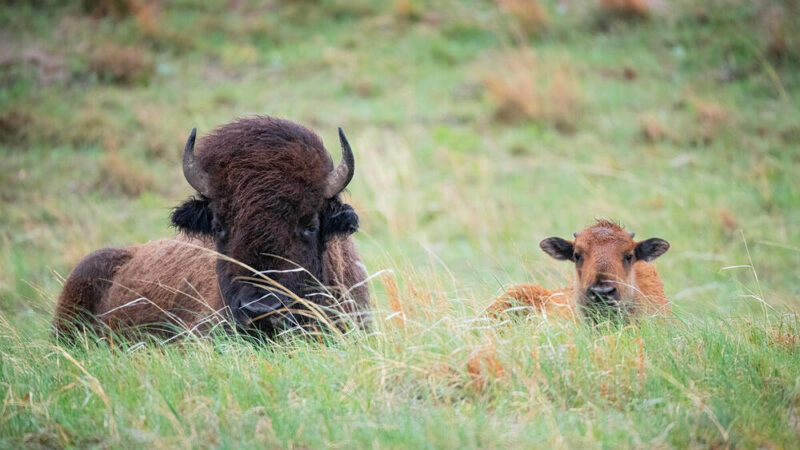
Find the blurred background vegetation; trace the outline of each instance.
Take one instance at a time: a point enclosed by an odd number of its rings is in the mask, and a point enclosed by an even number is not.
[[[478,296],[487,299],[510,281],[564,282],[570,271],[537,250],[541,237],[567,235],[600,217],[616,218],[642,237],[659,236],[671,241],[674,249],[658,263],[665,276],[668,294],[679,307],[728,309],[748,302],[738,295],[754,288],[751,270],[720,271],[724,267],[752,263],[772,305],[797,305],[800,234],[800,113],[800,3],[795,1],[661,1],[657,0],[545,1],[298,0],[290,1],[200,1],[90,0],[67,2],[40,0],[6,3],[0,10],[0,165],[0,307],[8,314],[49,314],[62,279],[82,256],[99,247],[140,242],[169,234],[167,211],[190,192],[180,173],[179,155],[188,131],[196,125],[202,133],[242,115],[269,114],[301,122],[320,133],[336,155],[335,128],[342,125],[355,145],[358,167],[350,199],[363,219],[359,243],[370,270],[442,265]]]
[[[791,446],[800,431],[797,315],[800,291],[800,3],[795,0],[440,0],[227,0],[156,0],[10,1],[0,1],[0,247],[0,446],[24,443],[31,446],[236,445],[247,439],[279,445],[497,445],[604,445]],[[380,337],[327,351],[193,346],[144,350],[129,357],[104,347],[74,358],[50,342],[47,326],[64,276],[89,251],[169,236],[168,211],[191,192],[180,171],[180,152],[192,126],[203,134],[235,117],[265,113],[302,123],[320,133],[337,160],[336,126],[344,127],[356,153],[356,173],[348,199],[360,214],[362,227],[356,239],[370,273],[390,269],[372,285],[378,312],[404,312],[421,324],[413,333],[380,326]],[[542,237],[568,236],[600,217],[616,219],[641,238],[659,236],[672,242],[672,249],[656,263],[681,326],[632,328],[599,337],[580,327],[553,329],[527,322],[501,336],[474,326],[476,314],[509,282],[538,282],[556,288],[570,280],[572,267],[547,258],[537,247]]]

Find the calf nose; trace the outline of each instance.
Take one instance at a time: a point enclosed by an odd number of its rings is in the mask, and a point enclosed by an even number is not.
[[[591,287],[589,290],[592,296],[598,300],[602,301],[615,300],[618,298],[618,293],[617,289],[614,285],[608,284],[601,284]]]

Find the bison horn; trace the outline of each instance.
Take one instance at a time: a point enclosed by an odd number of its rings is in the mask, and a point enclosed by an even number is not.
[[[190,186],[204,196],[209,198],[210,186],[208,175],[198,166],[194,156],[194,147],[196,136],[196,128],[193,128],[190,134],[185,147],[183,157],[183,172],[186,179]]]
[[[350,182],[354,174],[354,159],[352,150],[343,131],[340,127],[338,130],[342,149],[342,159],[339,165],[328,175],[324,193],[325,198],[329,199],[340,193]]]
[[[635,232],[630,232],[629,234],[632,240],[635,236]]]

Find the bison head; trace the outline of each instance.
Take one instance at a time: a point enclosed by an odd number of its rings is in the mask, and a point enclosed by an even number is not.
[[[334,236],[351,234],[358,229],[358,217],[349,205],[342,203],[339,194],[349,184],[354,172],[354,158],[344,133],[339,129],[343,160],[336,168],[318,136],[306,128],[288,121],[260,116],[240,120],[216,129],[199,141],[198,149],[194,150],[195,130],[191,133],[184,151],[183,169],[186,180],[199,194],[176,208],[172,216],[172,223],[184,232],[213,239],[218,252],[238,262],[219,258],[216,269],[222,296],[239,325],[253,325],[265,331],[288,321],[296,324],[299,318],[285,311],[294,308],[291,296],[281,289],[269,290],[251,283],[259,271],[302,299],[324,292],[320,284],[325,285],[323,261],[326,243]]]
[[[670,247],[668,242],[659,238],[653,238],[638,242],[633,240],[635,234],[624,231],[622,227],[613,222],[601,220],[594,225],[574,234],[574,240],[570,241],[554,236],[541,241],[540,246],[543,251],[555,259],[573,261],[576,268],[576,281],[574,286],[577,303],[583,311],[590,314],[625,313],[633,308],[637,289],[634,266],[639,261],[649,262],[664,254]]]

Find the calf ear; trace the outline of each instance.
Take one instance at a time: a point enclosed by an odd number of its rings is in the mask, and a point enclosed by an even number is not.
[[[201,198],[191,198],[175,208],[171,215],[171,221],[172,225],[181,231],[188,234],[212,234],[212,223],[213,215],[210,208],[210,200],[201,196]]]
[[[651,238],[637,243],[635,250],[635,255],[637,260],[641,260],[649,262],[657,258],[666,252],[670,248],[670,244],[665,240],[658,238]]]
[[[552,257],[558,260],[567,260],[572,259],[574,252],[574,248],[572,243],[561,238],[555,237],[550,237],[541,241],[539,245],[543,251]]]

